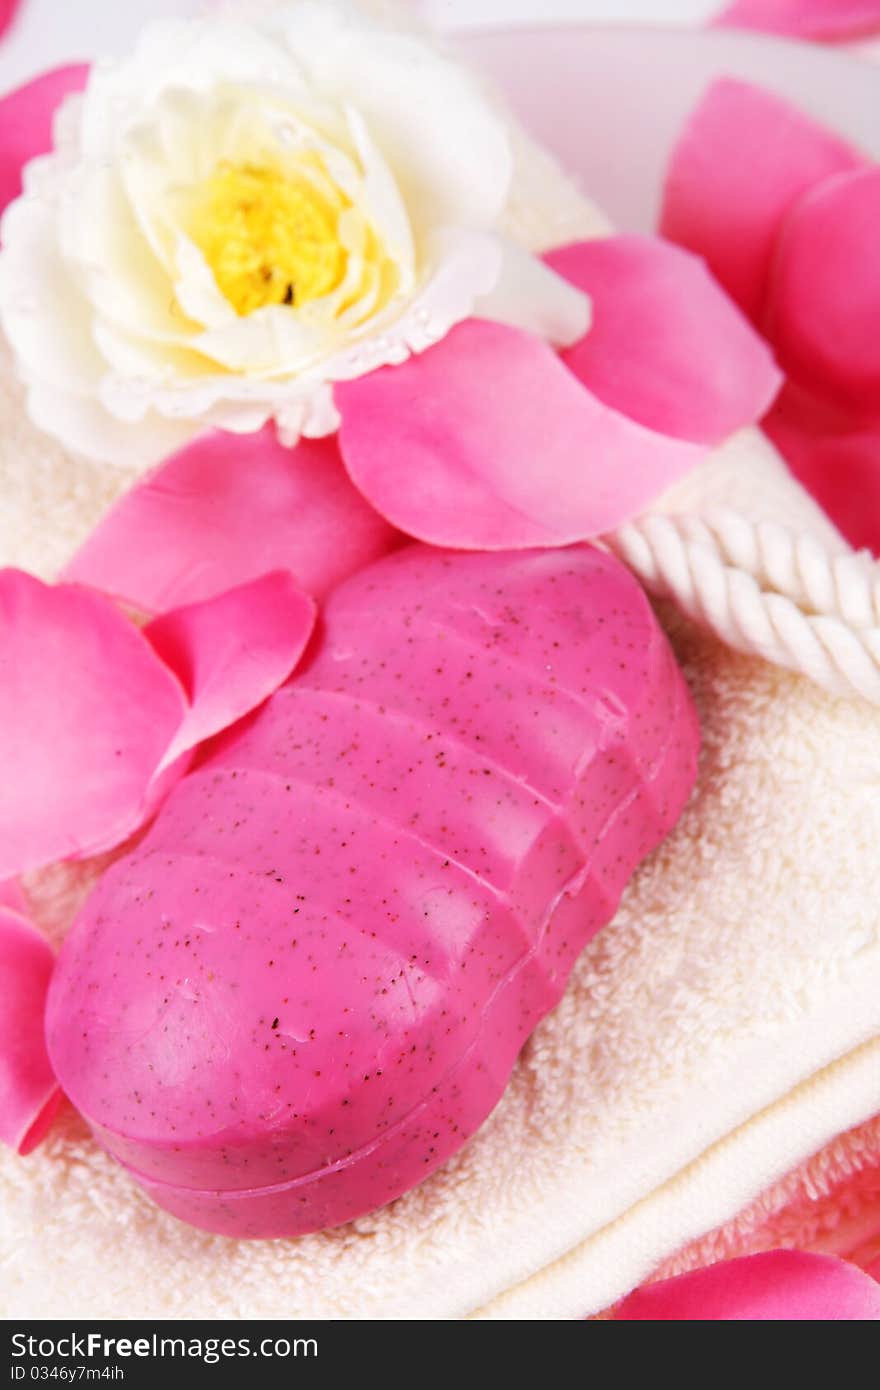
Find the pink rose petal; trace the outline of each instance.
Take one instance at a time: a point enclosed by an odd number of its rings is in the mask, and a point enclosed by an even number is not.
[[[854,38],[880,30],[880,0],[735,0],[713,22],[719,26],[753,29],[811,39],[843,39]]]
[[[0,570],[0,766],[3,770],[0,798],[0,878],[56,860],[96,853],[124,840],[143,819],[150,780],[186,712],[183,690],[136,628],[104,598],[72,586],[50,587],[20,571]]]
[[[20,6],[20,0],[0,0],[0,37],[2,37],[10,26]]]
[[[646,1287],[633,1293],[617,1312],[618,1320],[880,1320],[880,1286],[861,1270],[835,1258],[791,1250],[778,1250],[728,1261]]]
[[[867,547],[880,556],[880,421],[864,421],[815,399],[799,387],[789,384],[764,422],[766,432],[787,461],[793,473],[822,506],[845,537],[856,548]]]
[[[44,1015],[47,991],[55,959],[48,943],[25,917],[5,907],[0,907],[0,1140],[23,1154],[30,1152],[46,1135],[62,1097],[49,1062],[44,1033]]]
[[[118,844],[140,826],[186,768],[190,749],[257,705],[290,673],[309,637],[314,619],[314,602],[298,590],[287,572],[271,574],[206,602],[173,611],[141,633],[104,596],[70,585],[50,587],[17,570],[0,571],[0,764],[4,771],[0,801],[0,876],[54,861],[94,854]]]
[[[212,599],[170,611],[147,626],[143,632],[161,660],[178,676],[191,705],[159,765],[159,773],[170,767],[182,755],[256,707],[288,677],[304,651],[314,626],[316,610],[313,600],[297,588],[288,571],[277,571],[238,587]]]
[[[52,123],[54,112],[64,97],[85,87],[89,70],[86,65],[71,65],[49,71],[0,99],[0,212],[19,195],[22,187],[21,172],[25,163],[52,148]]]
[[[861,167],[867,162],[849,145],[776,96],[741,81],[725,79],[714,84],[684,129],[668,168],[660,226],[663,235],[703,256],[718,279],[751,318],[760,313],[776,237],[785,215],[801,195],[829,176]]]
[[[854,409],[872,413],[880,422],[880,165],[836,176],[801,198],[784,223],[771,273],[764,325],[776,345],[782,364],[793,378]]]
[[[697,258],[658,238],[631,235],[582,242],[553,251],[545,258],[553,269],[590,295],[593,307],[593,326],[580,342],[562,354],[563,361],[600,400],[652,430],[707,445],[716,445],[737,429],[762,417],[778,390],[782,380],[767,346]]]
[[[8,879],[0,882],[0,907],[7,908],[20,915],[27,916],[28,910],[27,900],[17,879]]]
[[[68,566],[64,577],[109,592],[137,608],[154,614],[176,605],[200,601],[276,568],[290,569],[300,586],[319,599],[344,577],[391,549],[398,538],[351,484],[342,465],[335,439],[303,440],[293,450],[281,446],[272,427],[255,435],[239,436],[217,431],[204,435],[173,456],[123,496]]]
[[[456,327],[435,347],[400,364],[336,386],[336,396],[343,420],[340,435],[343,456],[353,481],[391,524],[428,543],[467,549],[500,549],[565,544],[602,533],[642,510],[654,497],[705,457],[703,448],[654,433],[604,405],[588,392],[544,342],[520,330],[472,319]]]

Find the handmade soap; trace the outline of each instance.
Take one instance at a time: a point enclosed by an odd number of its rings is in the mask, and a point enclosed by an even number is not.
[[[632,870],[674,825],[694,780],[699,736],[693,706],[668,644],[637,582],[615,559],[589,546],[513,553],[456,554],[413,545],[359,572],[331,595],[320,632],[296,677],[229,733],[175,790],[142,843],[104,875],[62,949],[48,1007],[48,1046],[61,1084],[102,1142],[166,1209],[200,1227],[244,1238],[292,1235],[338,1224],[385,1203],[422,1180],[466,1141],[498,1102],[523,1041],[560,997],[578,952],[611,916]]]

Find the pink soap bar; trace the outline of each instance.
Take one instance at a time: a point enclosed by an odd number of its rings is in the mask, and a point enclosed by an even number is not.
[[[523,1041],[559,999],[580,949],[613,914],[631,871],[674,825],[694,781],[699,735],[694,710],[669,646],[637,581],[615,559],[590,547],[490,554],[456,554],[413,545],[361,571],[332,594],[312,656],[257,714],[236,726],[174,791],[144,841],[105,875],[63,946],[49,998],[50,1054],[62,1085],[104,1144],[166,1209],[202,1228],[239,1237],[290,1236],[342,1223],[389,1201],[415,1185],[459,1148],[497,1104]]]

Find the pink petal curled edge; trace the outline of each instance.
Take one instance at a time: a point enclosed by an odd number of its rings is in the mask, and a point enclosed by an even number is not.
[[[653,432],[602,403],[583,386],[544,342],[518,329],[472,319],[454,328],[439,344],[405,362],[336,386],[336,398],[342,417],[340,443],[345,464],[355,485],[392,525],[423,541],[453,548],[489,550],[563,545],[600,534],[634,515],[705,456],[704,447]]]
[[[193,747],[262,702],[289,674],[305,648],[314,623],[314,605],[286,572],[271,574],[208,601],[170,612],[141,632],[105,597],[74,585],[49,586],[17,570],[0,570],[0,650],[4,672],[0,687],[0,879],[55,861],[94,855],[121,843],[151,815],[185,769]]]
[[[343,468],[335,438],[301,441],[293,450],[282,445],[271,425],[254,435],[240,436],[218,431],[208,432],[171,457],[119,499],[67,567],[63,577],[107,592],[145,612],[160,613],[173,606],[201,601],[275,569],[290,569],[300,587],[320,599],[343,578],[391,549],[399,538],[352,485]]]
[[[0,570],[0,649],[3,655],[3,678],[0,682],[0,765],[4,770],[0,798],[0,878],[53,861],[98,853],[125,839],[144,818],[146,793],[154,772],[187,711],[179,681],[164,667],[139,631],[108,600],[72,585],[49,586],[18,570]]]
[[[735,0],[712,22],[717,26],[753,29],[815,40],[842,40],[860,37],[880,30],[880,0]]]
[[[880,556],[880,419],[862,421],[854,413],[836,408],[792,383],[788,383],[764,423],[764,429],[786,460],[793,473],[821,505],[854,548],[866,547]]]
[[[650,429],[704,445],[716,445],[740,427],[755,422],[767,411],[782,382],[769,348],[697,257],[657,237],[626,235],[578,243],[552,251],[545,259],[554,270],[591,296],[593,307],[592,328],[579,343],[561,354],[563,362],[602,402]]]
[[[865,158],[848,144],[775,95],[740,80],[722,79],[713,85],[685,127],[668,165],[660,223],[661,234],[704,257],[715,276],[750,318],[760,315],[775,241],[783,220],[799,197],[829,176],[865,166]]]
[[[880,1287],[867,1273],[841,1260],[827,1256],[792,1250],[777,1250],[724,1262],[640,1289],[628,1297],[617,1313],[617,1320],[880,1320]]]
[[[54,964],[54,957],[48,942],[23,915],[2,905],[0,909],[0,1140],[24,1155],[37,1146],[46,1135],[62,1098],[49,1061],[45,1040],[44,1017],[47,992]]]
[[[791,377],[842,405],[865,413],[880,423],[880,179],[880,165],[832,177],[801,198],[783,225],[771,273],[764,322]]]
[[[158,775],[201,742],[242,717],[261,703],[289,676],[304,651],[315,625],[316,609],[313,599],[298,589],[289,573],[278,570],[204,602],[181,607],[155,619],[143,632],[163,663],[178,676],[189,700],[189,709],[157,768]]]
[[[55,111],[65,97],[71,93],[81,91],[86,85],[89,69],[87,65],[71,65],[50,70],[0,99],[0,212],[21,193],[22,185],[22,168],[30,160],[52,148],[52,124]]]

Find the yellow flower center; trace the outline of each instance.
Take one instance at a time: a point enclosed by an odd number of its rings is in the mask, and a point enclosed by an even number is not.
[[[301,306],[338,288],[346,272],[347,253],[339,235],[339,216],[349,204],[335,185],[316,167],[305,166],[292,176],[279,168],[256,164],[220,165],[196,196],[190,231],[212,271],[222,294],[242,317],[268,304]]]

